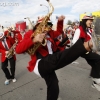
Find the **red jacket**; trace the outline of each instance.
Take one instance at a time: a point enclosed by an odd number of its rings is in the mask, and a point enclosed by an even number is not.
[[[68,45],[69,41],[69,40],[66,41],[64,45],[60,46],[58,45],[62,42],[58,39],[56,39],[55,43],[56,43],[58,50],[58,51],[62,51],[65,50],[66,46],[67,43]],[[62,40],[63,42],[63,39],[65,39],[67,36],[65,33],[63,37],[62,36],[61,34]]]
[[[84,38],[85,40],[85,42],[91,39],[91,37],[85,32],[84,31],[82,27],[82,26],[79,27],[80,31],[80,38]]]
[[[4,62],[6,60],[5,53],[6,49],[5,48],[2,44],[2,41],[0,41],[0,48],[1,58],[1,62]],[[12,46],[15,42],[13,38],[9,37],[7,37],[6,40],[7,43],[9,48],[13,47]],[[16,56],[14,54],[14,58],[16,61]]]
[[[20,41],[16,47],[16,53],[20,54],[21,53],[25,52],[32,46],[34,46],[34,44],[31,38],[31,36],[33,33],[33,31],[29,30],[31,31],[29,31],[25,34],[24,38],[21,42]],[[63,29],[63,21],[58,21],[57,26],[57,30],[55,31],[51,30],[49,33],[50,36],[52,40],[52,44],[54,44],[52,49],[55,50],[56,50],[57,47],[56,46],[54,43],[53,39],[60,35]],[[37,59],[36,54],[32,55],[31,56],[31,61],[29,62],[29,66],[27,67],[30,72],[32,72],[34,69]],[[41,46],[37,49],[37,53],[38,51],[43,57],[44,55],[44,57],[48,55],[48,51],[46,48],[45,50],[43,46]]]
[[[15,35],[17,36],[15,37],[18,41],[18,42],[22,41],[22,40],[24,36],[24,33],[22,37],[21,33],[19,33]]]

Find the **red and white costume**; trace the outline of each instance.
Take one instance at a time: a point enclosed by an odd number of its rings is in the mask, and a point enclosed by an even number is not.
[[[57,47],[54,42],[54,38],[55,38],[60,35],[63,29],[63,21],[58,21],[57,26],[57,30],[56,31],[52,30],[49,32],[49,36],[51,37],[47,37],[47,39],[48,41],[46,46],[45,47],[41,46],[38,48],[36,52],[38,52],[44,57],[49,54],[53,53],[53,51],[56,51]],[[22,39],[22,42],[18,43],[20,44],[16,46],[16,53],[20,54],[21,53],[25,52],[32,46],[34,46],[34,44],[31,38],[31,36],[33,33],[33,31],[31,30],[29,31],[25,34],[23,41]],[[31,61],[29,62],[29,66],[27,67],[30,72],[32,72],[33,71],[36,66],[37,68],[38,63],[36,53],[33,55],[31,55]],[[52,49],[52,50],[49,48],[51,45]]]
[[[76,30],[72,41],[73,45],[79,38],[84,38],[85,40],[85,42],[91,39],[92,30],[90,29],[88,29],[87,33],[84,32],[82,27],[81,26],[77,29]]]
[[[25,33],[25,32],[21,34],[20,31],[17,35],[16,33],[16,40],[17,38],[18,42],[21,42],[24,37]]]
[[[4,46],[4,44],[1,40],[0,44],[0,48],[1,58],[1,62],[3,62],[7,59],[6,58],[5,55],[6,57],[5,52],[7,51]],[[14,39],[10,37],[7,37],[4,39],[6,44],[9,49],[10,49],[15,42],[15,40]],[[14,58],[16,61],[16,56],[14,54]]]

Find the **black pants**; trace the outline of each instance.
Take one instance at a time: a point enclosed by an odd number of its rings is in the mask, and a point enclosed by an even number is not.
[[[15,75],[15,61],[13,57],[9,59],[6,59],[3,63],[2,61],[1,67],[4,73],[5,73],[5,77],[8,79],[14,79]],[[10,72],[7,67],[8,67],[8,60],[10,63]]]
[[[82,55],[83,59],[84,57],[85,59],[90,66],[92,67],[91,71],[90,76],[94,78],[100,78],[100,55],[96,53],[90,52],[88,53],[90,54],[86,54]]]
[[[64,67],[69,64],[75,60],[80,56],[87,52],[83,45],[83,43],[81,39],[79,39],[71,48],[67,49],[63,50],[65,51],[58,52],[54,54],[49,55],[46,57],[40,60],[38,67],[40,75],[43,77],[47,85],[47,100],[57,100],[59,92],[59,88],[57,76],[56,77],[55,70],[62,68],[63,67]]]

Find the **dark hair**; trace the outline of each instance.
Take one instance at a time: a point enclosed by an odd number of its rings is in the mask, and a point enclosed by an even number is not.
[[[53,26],[52,22],[47,22],[47,26],[53,27],[51,26]],[[33,27],[33,31],[35,31],[37,27],[40,23],[38,23]]]
[[[78,26],[82,26],[83,30],[86,32],[87,27],[86,24],[86,23],[88,19],[82,19],[82,21],[80,21],[80,25]]]
[[[33,27],[33,31],[35,31],[37,27],[40,23],[38,23]]]
[[[2,30],[4,27],[5,26],[2,26]]]
[[[47,22],[47,25],[51,27],[53,26],[52,22]]]

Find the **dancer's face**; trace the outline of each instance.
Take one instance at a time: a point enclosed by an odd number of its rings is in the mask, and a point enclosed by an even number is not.
[[[92,27],[91,26],[93,22],[93,20],[92,19],[88,19],[86,22],[86,26],[88,27]]]

